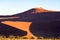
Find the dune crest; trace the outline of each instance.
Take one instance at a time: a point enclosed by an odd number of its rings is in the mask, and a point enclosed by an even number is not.
[[[33,8],[33,10],[36,10],[32,13],[36,13],[47,12],[53,12],[55,11],[45,9],[41,7],[39,8]]]

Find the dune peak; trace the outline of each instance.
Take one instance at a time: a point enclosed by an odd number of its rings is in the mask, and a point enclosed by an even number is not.
[[[46,12],[55,12],[51,10],[48,10],[42,7],[37,7],[39,8],[32,8],[33,12],[33,13],[37,13]]]

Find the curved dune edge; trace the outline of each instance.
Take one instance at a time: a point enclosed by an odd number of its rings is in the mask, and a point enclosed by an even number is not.
[[[32,14],[40,13],[51,12],[58,12],[54,10],[50,10],[40,7],[38,8],[33,8],[28,11],[31,11]]]
[[[31,37],[37,38],[30,32],[29,28],[32,23],[33,22],[28,22],[16,21],[17,22],[11,21],[5,21],[1,23],[6,24],[14,27],[22,30],[27,31],[27,33],[26,37],[30,38]],[[25,36],[24,35],[24,37],[25,37]]]

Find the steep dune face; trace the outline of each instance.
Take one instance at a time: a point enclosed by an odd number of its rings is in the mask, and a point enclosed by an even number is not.
[[[0,16],[0,21],[23,21],[27,20],[28,21],[29,19],[29,21],[33,19],[37,16],[40,15],[40,17],[42,13],[49,12],[55,12],[57,11],[47,10],[41,7],[39,8],[33,8],[24,12],[15,14],[14,15],[6,16]],[[30,19],[30,18],[31,18],[32,19]]]
[[[26,22],[18,21],[20,22],[15,21],[17,22],[10,21],[6,21],[1,23],[8,25],[9,25],[18,29],[19,29],[23,30],[27,32],[27,35],[26,36],[30,38],[30,37],[35,36],[30,32],[29,28],[32,23],[33,22]]]
[[[38,23],[40,22],[36,23],[34,21],[30,27],[30,32],[34,35],[38,37],[42,37],[40,36],[46,37],[50,37],[48,38],[53,37],[59,37],[60,35],[60,21],[53,21],[49,22],[43,22],[45,23],[42,22]]]
[[[2,35],[8,37],[11,35],[18,36],[23,36],[27,35],[27,32],[20,29],[15,28],[17,27],[12,27],[12,26],[1,23],[0,24],[0,35]]]
[[[57,37],[58,35],[60,36],[60,35],[59,35],[60,33],[59,32],[60,32],[59,30],[60,29],[60,25],[58,26],[58,24],[60,24],[59,22],[56,23],[56,22],[53,22],[53,21],[60,21],[60,12],[52,11],[51,10],[47,10],[43,8],[34,8],[24,12],[26,12],[18,13],[18,14],[12,15],[14,17],[14,16],[19,18],[5,19],[5,20],[1,20],[1,21],[3,24],[9,25],[18,29],[20,29],[25,31],[27,31],[27,37],[32,37],[33,36],[35,37],[36,36],[36,37],[39,37],[39,36],[49,36],[50,38],[51,36],[56,36],[55,34],[57,34]],[[54,23],[55,23],[55,26],[54,26]],[[56,32],[54,33],[54,32]],[[7,18],[7,17],[6,18]],[[51,22],[51,23],[50,22]],[[57,25],[57,26],[56,26]],[[57,29],[56,29],[57,28]],[[59,28],[59,29],[58,28]],[[52,30],[51,30],[52,29]],[[57,30],[57,31],[56,30]],[[59,31],[59,32],[58,32]],[[57,32],[57,33],[56,33]],[[58,34],[59,33],[59,34]]]
[[[15,27],[22,30],[26,30],[25,31],[29,29],[29,27],[32,22],[27,22],[19,21],[13,22],[15,21],[3,21],[5,22],[1,22],[8,25],[12,25],[10,26]]]
[[[41,13],[46,12],[55,12],[57,11],[47,10],[41,7],[39,8],[33,8],[28,10],[24,12],[13,15],[14,16],[21,16],[19,17],[23,16],[21,17],[33,14]]]

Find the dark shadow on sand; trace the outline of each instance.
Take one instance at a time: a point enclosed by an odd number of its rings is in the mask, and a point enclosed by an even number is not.
[[[0,23],[0,35],[2,35],[8,37],[11,35],[16,36],[23,36],[27,35],[27,32],[19,29],[13,27],[2,23]]]
[[[39,23],[41,22],[36,23],[38,22],[33,22],[31,26],[30,27],[30,32],[34,35],[38,37],[42,37],[40,36],[45,37],[60,37],[60,21],[51,21],[51,22]]]

